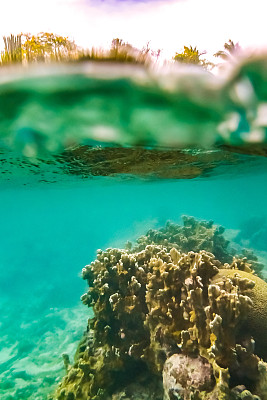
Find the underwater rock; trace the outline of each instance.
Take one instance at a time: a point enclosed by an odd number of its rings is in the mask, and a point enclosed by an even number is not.
[[[89,286],[88,292],[82,296],[83,303],[94,309],[94,317],[89,319],[87,329],[77,350],[74,363],[57,389],[54,398],[58,400],[94,400],[135,399],[135,389],[144,394],[143,398],[163,398],[165,389],[165,399],[173,399],[176,394],[183,398],[218,400],[241,399],[243,391],[250,391],[251,396],[260,396],[261,400],[266,400],[266,365],[254,351],[265,346],[265,340],[266,314],[263,308],[267,284],[250,272],[249,264],[246,259],[235,258],[227,252],[227,241],[222,237],[223,230],[214,228],[212,223],[201,223],[191,218],[184,218],[185,226],[177,229],[177,225],[168,225],[165,231],[157,232],[151,231],[137,242],[137,248],[128,245],[127,249],[97,250],[97,259],[83,269],[82,273]],[[223,259],[231,262],[222,262],[211,252],[198,248],[205,245],[215,247]],[[242,325],[254,324],[254,331],[247,330],[245,336],[240,334]],[[185,385],[179,366],[181,362],[188,367]],[[185,251],[181,248],[194,244],[198,251]],[[198,370],[197,375],[189,366],[195,364]],[[154,383],[148,390],[148,382]],[[260,331],[255,336],[255,329]]]
[[[163,371],[164,400],[171,400],[179,398],[183,398],[185,400],[190,400],[193,394],[200,392],[209,392],[215,385],[215,380],[214,378],[211,364],[205,359],[199,356],[194,358],[181,354],[175,354],[166,360]]]

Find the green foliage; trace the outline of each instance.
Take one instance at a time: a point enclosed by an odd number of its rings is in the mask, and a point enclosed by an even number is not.
[[[16,35],[16,36],[11,34],[11,35],[6,37],[5,35],[3,38],[5,47],[5,51],[1,54],[1,61],[3,64],[12,63],[21,63],[22,61],[22,50],[21,39],[22,35]]]
[[[46,32],[41,32],[36,35],[32,35],[28,33],[16,36],[12,35],[9,37],[3,37],[5,45],[5,50],[1,55],[1,64],[8,64],[16,62],[25,63],[38,62],[77,61],[75,62],[90,61],[102,61],[137,64],[146,64],[151,62],[151,55],[157,59],[160,54],[160,50],[153,52],[149,47],[149,43],[141,50],[138,49],[118,38],[112,40],[110,49],[106,50],[93,47],[87,50],[77,48],[76,44],[65,37]]]
[[[182,53],[178,53],[174,56],[174,60],[181,63],[186,64],[192,64],[201,66],[205,68],[208,68],[208,66],[213,67],[213,64],[205,59],[201,59],[200,57],[205,54],[205,52],[201,53],[199,51],[196,47],[193,48],[192,46],[188,47],[189,46],[184,46],[184,50]]]
[[[200,56],[204,53],[199,53],[199,52],[196,47],[194,49],[191,45],[190,47],[184,46],[184,50],[183,53],[176,53],[174,60],[182,63],[191,64],[197,64],[197,65],[201,64]]]
[[[59,36],[52,33],[42,32],[36,35],[26,34],[12,35],[8,37],[3,37],[5,48],[1,55],[1,60],[2,64],[6,64],[18,62],[20,63],[24,62],[51,61],[59,61],[69,59],[75,56],[76,49],[76,45],[66,37]]]
[[[157,61],[161,53],[159,48],[156,52],[150,48],[149,42],[140,50],[119,38],[114,38],[109,49],[105,50],[93,47],[87,50],[78,48],[74,42],[65,37],[46,32],[41,32],[35,35],[27,33],[17,35],[3,36],[5,49],[1,54],[1,65],[17,63],[45,62],[70,61],[80,62],[85,61],[102,61],[148,65],[146,64],[151,64],[153,59]],[[201,57],[206,53],[200,52],[197,47],[185,46],[183,52],[179,53],[177,52],[173,58],[177,62],[184,64],[191,64],[200,66],[206,69],[214,68],[214,64]],[[234,44],[233,40],[229,40],[224,46],[224,50],[216,52],[213,56],[220,57],[225,60],[230,60],[240,52],[240,47],[238,43]]]
[[[24,34],[25,40],[22,46],[23,52],[25,58],[28,62],[37,61],[44,61],[48,60],[55,61],[63,60],[69,58],[74,54],[77,46],[66,37],[58,36],[52,33],[42,32],[36,35]]]
[[[106,51],[102,49],[97,49],[93,47],[91,50],[83,51],[78,52],[77,61],[83,61],[87,60],[94,61],[121,62],[120,63],[145,64],[150,62],[150,50],[147,44],[147,47],[141,50],[137,49],[130,44],[125,42],[122,39],[116,38],[112,40],[110,49]]]
[[[104,61],[107,59],[106,52],[103,50],[99,48],[92,47],[91,49],[85,50],[79,50],[77,54],[77,57],[74,58],[74,61],[82,62],[85,61]]]

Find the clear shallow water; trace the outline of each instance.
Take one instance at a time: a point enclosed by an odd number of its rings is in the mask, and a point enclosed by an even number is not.
[[[64,370],[61,354],[67,352],[72,360],[79,340],[85,328],[90,311],[78,301],[87,288],[80,275],[82,267],[94,259],[98,248],[123,247],[127,240],[134,240],[151,228],[163,227],[168,219],[179,223],[182,215],[191,215],[199,219],[211,220],[226,228],[226,235],[234,241],[239,236],[237,247],[242,243],[254,251],[266,266],[267,216],[267,164],[264,156],[265,122],[256,117],[259,104],[265,99],[265,93],[256,86],[253,94],[249,88],[253,86],[244,78],[245,95],[237,100],[224,89],[235,75],[223,83],[210,76],[189,72],[188,85],[166,85],[182,78],[164,76],[159,79],[144,77],[144,72],[127,70],[126,81],[114,83],[105,70],[99,70],[100,78],[92,77],[97,72],[89,69],[90,80],[85,72],[70,73],[51,75],[51,71],[43,77],[17,79],[11,78],[0,87],[2,105],[1,130],[2,143],[0,171],[1,192],[0,203],[1,238],[0,253],[0,302],[1,306],[0,391],[3,399],[44,399],[64,374]],[[244,114],[245,109],[251,122],[245,136],[236,125],[231,131],[218,128],[233,113]],[[255,133],[255,127],[262,132],[261,143],[250,145],[245,139]],[[129,145],[139,144],[138,151]],[[235,147],[242,140],[244,147]],[[154,121],[157,112],[162,116]],[[245,65],[241,71],[251,70]],[[256,101],[257,89],[261,97]],[[145,147],[140,147],[140,141],[144,141]]]

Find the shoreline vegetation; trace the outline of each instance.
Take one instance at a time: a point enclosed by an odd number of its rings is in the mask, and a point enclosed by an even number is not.
[[[114,62],[136,64],[149,66],[159,62],[162,53],[162,49],[151,49],[148,41],[143,48],[139,49],[119,38],[114,38],[111,42],[110,49],[105,49],[94,47],[90,49],[84,49],[76,45],[76,43],[68,38],[53,33],[41,32],[36,35],[28,33],[23,33],[16,35],[12,34],[9,36],[3,36],[4,45],[4,49],[1,53],[0,60],[0,67],[16,64],[28,65],[32,63],[43,62],[47,63],[56,62],[80,62],[87,61]],[[196,47],[188,46],[183,46],[183,50],[175,54],[170,62],[185,64],[191,64],[199,66],[206,70],[210,71],[215,67],[220,67],[221,63],[216,64],[203,57],[206,53],[205,51],[201,52]],[[230,39],[224,45],[224,49],[217,52],[212,56],[227,62],[232,61],[243,53],[239,43],[235,43]]]

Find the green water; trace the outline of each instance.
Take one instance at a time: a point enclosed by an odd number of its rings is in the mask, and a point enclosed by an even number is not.
[[[141,69],[87,65],[76,67],[47,68],[40,67],[27,71],[2,72],[0,76],[0,211],[1,231],[0,254],[0,330],[0,398],[6,400],[45,399],[65,373],[61,353],[67,353],[72,361],[79,340],[86,326],[90,311],[80,303],[80,297],[87,289],[80,275],[83,267],[94,259],[98,248],[123,247],[128,239],[133,241],[151,228],[160,228],[169,220],[180,223],[182,215],[191,215],[198,219],[212,220],[226,228],[226,237],[234,243],[237,249],[241,246],[252,249],[265,266],[267,258],[267,200],[266,117],[267,85],[265,60],[252,60],[244,63],[223,80],[208,74],[189,69],[184,71],[145,71]]]

